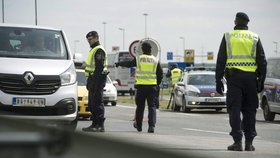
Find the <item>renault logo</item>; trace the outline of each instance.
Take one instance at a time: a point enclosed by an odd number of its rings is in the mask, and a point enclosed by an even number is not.
[[[24,79],[25,83],[28,85],[30,85],[34,79],[34,77],[32,73],[31,72],[27,72],[26,74],[25,72]]]
[[[211,93],[210,96],[213,97],[215,96],[215,93]]]

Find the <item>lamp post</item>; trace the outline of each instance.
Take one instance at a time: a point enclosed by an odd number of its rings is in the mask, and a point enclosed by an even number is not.
[[[125,29],[123,28],[119,28],[119,30],[121,30],[123,34],[123,51],[125,48]]]
[[[2,0],[2,22],[4,23],[5,22],[4,19],[4,0]]]
[[[277,57],[278,49],[278,42],[274,41],[273,42],[276,46],[275,52]]]
[[[37,21],[37,0],[35,0],[35,24],[36,26],[38,22]]]
[[[147,38],[147,16],[150,14],[144,13],[143,12],[143,16],[145,17],[145,38]]]
[[[76,49],[77,47],[77,42],[78,44],[79,40],[74,40],[74,53],[77,53]]]
[[[181,37],[178,38],[182,39],[183,43],[183,54],[185,50],[185,38],[181,36]]]
[[[104,26],[104,38],[103,36],[104,40],[104,45],[103,43],[105,50],[106,48],[106,25],[107,23],[106,22],[102,22],[102,23]]]

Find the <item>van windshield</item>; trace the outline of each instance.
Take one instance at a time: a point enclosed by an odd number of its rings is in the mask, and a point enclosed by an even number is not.
[[[41,29],[30,28],[4,27],[0,27],[0,57],[21,58],[49,59],[68,59],[67,52],[64,40],[61,32],[57,31]]]

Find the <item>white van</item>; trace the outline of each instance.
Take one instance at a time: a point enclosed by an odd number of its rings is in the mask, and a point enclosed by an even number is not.
[[[73,56],[70,51],[66,36],[62,30],[45,27],[8,24],[0,24],[0,116],[19,119],[37,121],[41,124],[61,125],[64,127],[70,127],[70,129],[75,129],[77,124],[77,87],[75,67],[73,60]]]
[[[109,76],[110,77],[112,81],[116,81],[119,84],[115,85],[117,89],[117,92],[122,94],[123,95],[126,93],[133,94],[135,90],[134,88],[135,76],[135,67],[128,68],[124,67],[115,67],[114,63],[115,64],[117,62],[129,61],[133,59],[133,58],[129,53],[128,51],[117,51],[119,52],[115,52],[108,54],[107,53],[108,59],[108,70],[110,71]]]

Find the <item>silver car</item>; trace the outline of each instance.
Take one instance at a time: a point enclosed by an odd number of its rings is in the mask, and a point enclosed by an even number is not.
[[[202,71],[198,70],[200,71],[195,71],[185,72],[184,74],[179,81],[175,84],[173,93],[174,93],[173,101],[173,105],[172,106],[174,111],[180,111],[181,108],[183,112],[189,112],[193,109],[215,109],[216,111],[220,111],[224,108],[226,108],[226,85],[224,85],[225,89],[225,94],[221,95],[216,92],[215,73],[216,72],[210,71]]]

